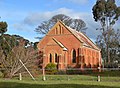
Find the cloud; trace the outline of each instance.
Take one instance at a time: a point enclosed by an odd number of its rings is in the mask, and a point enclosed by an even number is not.
[[[90,13],[83,13],[75,12],[74,10],[65,8],[59,8],[59,9],[52,11],[48,11],[44,12],[40,13],[42,12],[29,13],[29,15],[27,15],[23,21],[24,24],[31,25],[37,25],[41,23],[41,22],[49,19],[55,15],[60,14],[64,14],[69,16],[73,18],[79,18],[83,19],[86,18],[87,15],[88,19],[90,18],[88,17]]]
[[[35,30],[36,27],[42,22],[49,19],[53,16],[57,14],[58,14],[62,13],[67,15],[68,14],[72,13],[73,11],[70,9],[65,8],[61,8],[54,11],[50,11],[52,12],[49,11],[45,12],[40,13],[42,12],[36,12],[32,13],[34,12],[30,13],[28,14],[30,15],[24,16],[23,20],[13,24],[12,27],[12,28],[17,30],[18,31],[26,31],[24,32],[28,31],[32,31]]]
[[[15,23],[17,24],[13,24],[14,29],[21,30],[22,31],[26,30],[27,31],[28,30],[26,26],[27,25],[25,25],[22,23]]]
[[[83,4],[81,5],[86,4],[90,1],[88,0],[65,0],[71,2],[78,4]]]
[[[86,24],[88,29],[87,30],[86,32],[88,37],[92,38],[93,39],[97,38],[96,37],[99,33],[100,32],[96,31],[97,30],[95,29],[100,27],[98,23],[95,22],[92,16],[92,13],[82,12],[77,12],[71,9],[64,8],[60,8],[54,11],[49,12],[51,11],[49,11],[40,13],[40,12],[33,13],[29,13],[29,14],[26,18],[25,16],[24,22],[23,20],[24,25],[37,27],[41,22],[49,19],[53,16],[57,14],[64,14],[69,16],[73,18],[78,18],[83,20],[83,22],[84,20]],[[21,26],[20,27],[24,27],[26,26]],[[19,24],[18,26],[16,27],[19,27]]]
[[[67,14],[72,12],[72,10],[70,9],[65,8],[61,8],[54,11],[50,11],[52,12],[49,11],[45,12],[40,13],[42,12],[30,13],[29,14],[29,15],[25,17],[24,21],[22,22],[28,25],[37,25],[41,23],[41,22],[49,19],[53,16],[57,14],[64,13],[62,14]]]
[[[89,1],[90,0],[53,0],[54,2],[58,2],[67,3],[71,3],[83,5],[87,4]]]

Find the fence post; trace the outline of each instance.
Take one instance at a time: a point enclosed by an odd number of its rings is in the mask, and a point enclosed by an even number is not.
[[[100,82],[101,81],[100,78],[100,70],[101,70],[99,66],[98,69],[99,73],[97,79],[98,77],[97,81]]]
[[[45,81],[46,80],[45,75],[45,70],[43,66],[43,81]]]
[[[19,73],[19,80],[22,80],[22,75],[23,74]]]

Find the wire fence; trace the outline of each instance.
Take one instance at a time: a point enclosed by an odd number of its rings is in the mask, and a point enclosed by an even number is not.
[[[94,68],[83,68],[85,69],[77,68],[70,68],[68,69],[69,68],[60,70],[54,69],[37,69],[33,71],[34,70],[30,70],[31,73],[35,79],[36,80],[41,81],[39,80],[43,81],[41,80],[48,81],[63,81],[61,80],[66,81],[95,81],[110,82],[120,82],[120,68],[100,68],[102,69]],[[20,80],[32,79],[26,70],[24,73],[21,73],[15,76],[17,77],[14,77]]]
[[[103,68],[99,69],[95,68],[86,68],[82,69],[78,68],[73,68],[75,69],[64,69],[60,70],[54,69],[41,69],[37,70],[37,72],[36,73],[31,71],[33,76],[34,76],[36,80],[53,81],[63,81],[61,80],[69,81],[69,80],[73,81],[77,80],[75,81],[101,81],[105,82],[103,81],[110,82],[120,82],[120,68]],[[24,78],[28,77],[28,73],[26,71],[25,75],[26,73],[26,77],[24,74],[23,77]]]

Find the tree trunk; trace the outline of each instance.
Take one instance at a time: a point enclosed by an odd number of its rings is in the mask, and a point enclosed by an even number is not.
[[[110,52],[108,46],[107,48],[107,57],[108,63],[109,65],[111,61],[110,58]]]

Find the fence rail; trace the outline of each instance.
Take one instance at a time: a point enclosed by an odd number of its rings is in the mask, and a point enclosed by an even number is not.
[[[53,80],[57,81],[62,80],[69,80],[74,81],[78,80],[81,81],[79,80],[84,81],[96,81],[100,80],[98,81],[115,82],[120,82],[120,68],[99,68],[101,69],[95,68],[83,68],[85,69],[77,68],[68,68],[66,69],[59,70],[55,69],[36,69],[36,72],[31,70],[30,69],[31,74],[35,77],[36,80],[50,80],[48,81]],[[21,74],[21,75],[23,79],[23,80],[29,77],[30,78],[29,74],[26,72],[22,73]],[[19,73],[16,77],[19,79]]]

